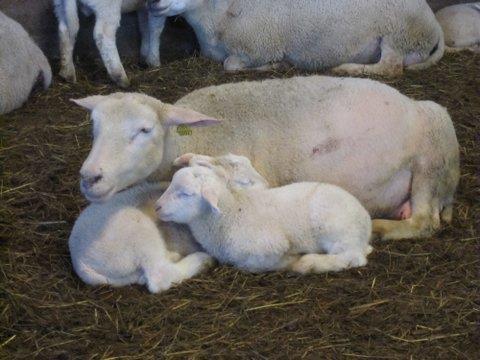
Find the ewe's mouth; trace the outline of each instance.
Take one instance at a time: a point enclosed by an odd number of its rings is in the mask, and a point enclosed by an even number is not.
[[[111,198],[111,196],[115,194],[115,187],[112,186],[107,190],[100,193],[93,193],[87,190],[82,190],[83,195],[84,195],[87,200],[93,203],[99,203],[104,202]]]

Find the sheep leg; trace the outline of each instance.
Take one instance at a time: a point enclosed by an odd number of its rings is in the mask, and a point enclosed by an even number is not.
[[[387,44],[382,40],[381,51],[381,58],[379,62],[375,64],[355,64],[351,63],[343,64],[332,69],[331,71],[336,74],[357,76],[362,75],[380,75],[392,77],[399,76],[403,73],[403,58]]]
[[[149,13],[148,18],[148,25],[149,39],[148,52],[145,59],[147,64],[151,67],[158,67],[161,65],[160,54],[160,47],[161,35],[163,31],[165,25],[166,17],[160,16],[155,16]]]
[[[421,174],[414,174],[412,184],[411,207],[411,214],[410,218],[398,221],[394,220],[389,220],[377,219],[372,222],[373,228],[372,230],[373,234],[385,240],[407,239],[412,238],[427,237],[440,227],[440,212],[438,199],[434,198],[433,193],[434,186],[432,176],[428,177]],[[448,217],[449,210],[446,210],[445,217]]]
[[[229,72],[252,71],[267,72],[265,71],[279,70],[287,68],[288,66],[286,63],[282,62],[273,63],[269,64],[265,64],[257,67],[250,67],[249,62],[246,57],[235,55],[229,55],[225,60],[223,65],[225,71]]]
[[[290,264],[290,270],[303,274],[312,273],[337,272],[352,267],[359,267],[367,264],[366,254],[360,253],[320,254],[308,254],[301,256],[299,260]]]
[[[214,260],[211,256],[206,253],[202,252],[196,252],[185,257],[179,261],[175,264],[177,268],[180,275],[174,282],[179,283],[185,280],[193,277],[197,275],[214,264]]]
[[[86,283],[93,286],[98,285],[105,285],[110,283],[109,279],[103,275],[100,274],[90,267],[81,261],[76,262],[78,263],[74,263],[75,270],[79,277]]]
[[[60,76],[70,82],[76,82],[76,73],[73,61],[73,53],[77,35],[79,30],[79,22],[77,5],[76,0],[55,0],[55,11],[58,19],[58,23],[61,63]]]
[[[150,44],[148,24],[148,11],[145,9],[140,9],[137,11],[137,15],[139,24],[139,28],[141,36],[141,47],[140,52],[142,59],[146,59],[148,55],[149,51],[149,44]]]
[[[120,58],[116,44],[116,33],[120,23],[121,12],[120,9],[113,9],[107,14],[108,17],[101,15],[97,12],[97,18],[94,30],[94,37],[102,59],[112,80],[117,83],[121,87],[126,88],[130,84],[122,64]]]
[[[143,267],[143,275],[140,279],[145,280],[148,288],[151,293],[159,293],[157,292],[168,290],[172,285],[178,278],[178,272],[174,264],[164,259],[157,259],[157,261],[151,261]]]

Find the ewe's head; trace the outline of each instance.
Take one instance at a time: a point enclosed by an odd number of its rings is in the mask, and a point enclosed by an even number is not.
[[[150,12],[157,16],[173,16],[178,15],[202,5],[205,0],[147,0],[147,5]]]
[[[188,223],[200,215],[206,213],[219,213],[218,203],[221,192],[225,189],[227,180],[224,173],[218,169],[201,166],[188,167],[183,168],[176,172],[169,187],[156,202],[156,211],[160,219],[164,221],[172,221],[178,223]]]
[[[163,159],[164,140],[166,129],[170,126],[185,124],[192,126],[200,126],[212,124],[219,121],[191,110],[162,103],[158,100],[142,94],[128,93],[118,93],[105,96],[93,96],[72,101],[90,110],[93,123],[93,146],[80,171],[81,179],[81,191],[88,200],[95,202],[105,201],[117,192],[145,179],[159,167]]]
[[[181,156],[174,161],[174,166],[193,166],[195,165],[221,167],[226,173],[229,181],[228,183],[229,187],[236,190],[247,189],[264,189],[269,187],[269,185],[265,179],[257,172],[247,157],[231,154],[221,156],[213,157],[197,154],[189,153]]]

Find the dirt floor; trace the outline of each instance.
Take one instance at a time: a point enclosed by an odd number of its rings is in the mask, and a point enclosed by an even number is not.
[[[151,296],[145,288],[137,286],[115,289],[108,287],[93,288],[83,284],[72,271],[67,244],[69,233],[75,219],[86,204],[79,191],[78,172],[92,142],[88,113],[68,102],[70,98],[115,91],[100,64],[79,67],[79,84],[71,85],[58,80],[48,92],[35,95],[24,108],[0,118],[0,164],[1,168],[0,211],[0,358],[89,359],[125,358],[132,359],[174,358],[325,359],[353,358],[392,359],[480,359],[479,342],[480,197],[478,173],[480,168],[480,55],[463,53],[444,57],[439,65],[422,72],[409,72],[402,78],[387,82],[413,98],[434,100],[447,107],[455,123],[462,153],[462,176],[455,208],[454,222],[433,237],[414,241],[377,242],[367,267],[335,274],[302,276],[278,273],[259,275],[246,274],[229,267],[218,267],[165,293]],[[200,87],[245,79],[292,76],[299,73],[292,70],[280,73],[225,75],[219,65],[199,58],[167,62],[160,70],[145,71],[135,66],[128,67],[134,91],[141,91],[171,102]]]

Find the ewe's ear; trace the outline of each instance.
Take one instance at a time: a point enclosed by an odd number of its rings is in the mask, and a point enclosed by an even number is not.
[[[219,199],[217,191],[213,188],[214,187],[204,185],[202,188],[202,197],[210,206],[213,212],[218,214],[220,213],[220,209],[218,207],[218,203]]]
[[[100,95],[93,95],[95,96],[91,96],[80,99],[69,99],[73,102],[78,105],[91,111],[100,103],[106,99],[106,96]]]
[[[189,166],[189,164],[191,160],[196,154],[192,153],[187,153],[182,155],[173,161],[173,166],[178,167],[184,167]]]
[[[164,125],[167,126],[186,125],[194,127],[195,126],[207,126],[216,124],[222,121],[192,110],[184,108],[178,106],[168,105],[165,104],[163,111],[160,115],[163,120]]]

